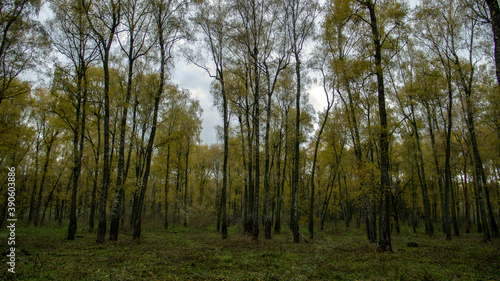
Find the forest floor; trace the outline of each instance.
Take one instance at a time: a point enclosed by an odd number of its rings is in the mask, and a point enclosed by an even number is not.
[[[81,222],[77,240],[72,241],[65,240],[67,226],[23,227],[16,228],[16,274],[9,273],[5,253],[1,258],[3,267],[0,271],[0,280],[16,279],[21,280],[479,280],[500,280],[500,242],[498,238],[489,243],[483,243],[480,234],[463,234],[446,242],[440,234],[430,238],[421,233],[413,234],[409,228],[402,227],[401,234],[392,234],[393,253],[380,253],[376,251],[376,244],[369,244],[362,229],[332,228],[318,234],[315,239],[295,244],[288,229],[268,240],[262,237],[257,241],[252,241],[251,237],[240,233],[239,227],[233,225],[229,230],[229,238],[223,241],[213,227],[173,227],[168,230],[162,229],[160,222],[150,222],[143,227],[142,236],[139,243],[131,238],[131,232],[120,234],[118,242],[95,243],[96,233],[89,233],[81,226],[84,222]],[[0,230],[0,249],[3,254],[10,248],[7,244],[9,233],[5,227]],[[407,242],[415,242],[419,247],[408,247]]]

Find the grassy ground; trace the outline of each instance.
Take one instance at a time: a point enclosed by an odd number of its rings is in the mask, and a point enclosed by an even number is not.
[[[482,243],[479,235],[471,234],[454,237],[452,241],[446,241],[439,235],[435,238],[429,238],[422,234],[414,235],[404,228],[401,234],[392,236],[394,253],[377,253],[375,244],[368,244],[363,230],[357,229],[329,230],[319,234],[314,240],[297,244],[291,243],[291,234],[286,230],[282,235],[274,235],[272,240],[259,239],[255,241],[239,232],[236,227],[231,227],[229,239],[223,241],[213,228],[175,227],[166,231],[151,224],[143,228],[143,235],[138,245],[128,233],[120,234],[119,242],[109,242],[99,245],[95,243],[95,234],[80,230],[75,241],[64,240],[68,227],[17,228],[16,233],[16,279],[21,280],[379,280],[383,279],[394,280],[500,280],[500,240],[496,239],[491,243]],[[0,279],[12,279],[13,275],[7,271],[7,258],[3,255]],[[0,252],[7,251],[7,231],[4,227],[0,232]],[[417,242],[419,247],[408,247],[407,242]]]

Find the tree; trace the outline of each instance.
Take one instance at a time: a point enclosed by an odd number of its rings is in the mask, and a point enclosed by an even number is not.
[[[37,119],[41,126],[41,133],[43,140],[43,144],[46,150],[45,153],[45,158],[42,170],[42,177],[39,184],[38,193],[38,200],[35,207],[34,216],[34,225],[37,227],[40,219],[40,211],[42,203],[43,195],[44,188],[46,184],[46,180],[48,176],[48,170],[51,158],[51,152],[53,151],[53,147],[57,140],[59,133],[59,129],[55,128],[56,124],[52,119],[50,113],[45,111],[45,109],[41,108],[38,113]]]
[[[120,40],[120,36],[117,36],[120,46],[126,57],[128,70],[127,75],[126,96],[124,102],[120,124],[120,137],[118,151],[117,177],[113,205],[113,210],[110,227],[110,241],[117,241],[118,235],[120,216],[120,211],[124,192],[123,187],[124,181],[125,159],[125,145],[127,117],[130,100],[132,93],[132,86],[134,71],[134,63],[141,57],[146,55],[153,45],[146,40],[150,39],[146,37],[149,31],[149,26],[151,22],[150,6],[148,1],[130,0],[123,3],[124,14],[123,15],[123,21],[124,29],[122,32],[123,39],[128,40],[124,43]]]
[[[417,117],[420,111],[417,106],[418,99],[424,99],[427,91],[426,84],[427,82],[425,73],[430,73],[429,64],[430,62],[424,59],[424,55],[421,51],[417,51],[413,41],[407,38],[405,43],[406,47],[405,50],[399,53],[397,59],[397,66],[400,72],[400,79],[403,87],[401,93],[398,88],[395,75],[390,72],[389,73],[396,97],[401,108],[401,112],[404,117],[412,128],[412,134],[415,138],[417,151],[416,155],[420,163],[417,167],[417,171],[421,186],[424,211],[425,229],[425,233],[431,236],[434,236],[434,227],[432,221],[429,194],[428,176],[426,174],[423,152],[421,142],[422,137],[420,131],[419,125],[420,123]],[[407,113],[406,108],[409,110]]]
[[[194,20],[203,33],[205,44],[208,49],[212,60],[216,67],[214,75],[207,67],[202,66],[208,73],[212,77],[216,79],[222,100],[223,122],[223,137],[224,141],[223,158],[223,179],[220,199],[222,227],[221,234],[223,239],[227,239],[227,216],[226,193],[228,181],[228,177],[227,173],[228,169],[229,137],[229,123],[228,100],[226,93],[225,75],[226,63],[225,55],[227,52],[228,31],[229,25],[226,20],[226,16],[230,11],[229,6],[223,1],[219,1],[207,7],[200,7],[197,15]]]
[[[499,230],[497,226],[489,198],[489,192],[487,187],[482,158],[479,152],[474,120],[476,111],[472,98],[475,65],[479,58],[473,58],[473,51],[477,38],[474,37],[477,23],[477,18],[468,18],[464,17],[463,20],[465,34],[464,38],[457,38],[458,40],[463,39],[465,48],[468,52],[468,56],[464,60],[467,62],[463,63],[457,49],[453,48],[450,50],[452,54],[452,60],[458,73],[458,84],[462,89],[465,95],[466,116],[465,118],[470,137],[476,174],[476,184],[479,194],[480,205],[482,217],[484,240],[487,241],[491,240],[488,225],[488,221],[486,217],[486,210],[484,210],[484,202],[485,198],[488,211],[490,224],[492,233],[494,237],[499,237]],[[447,177],[451,180],[451,171],[447,171],[450,175]],[[461,42],[457,42],[459,45]],[[447,158],[449,157],[447,152]]]
[[[295,66],[295,81],[296,85],[295,106],[294,149],[292,191],[292,200],[290,224],[293,235],[293,240],[296,244],[300,241],[299,230],[298,197],[299,181],[300,137],[300,116],[301,112],[300,107],[303,82],[301,81],[303,68],[301,61],[301,57],[303,53],[304,44],[309,37],[313,35],[315,18],[319,15],[319,1],[309,1],[293,0],[286,3],[285,11],[287,22],[287,33],[291,47],[291,51]]]
[[[50,46],[46,34],[40,24],[32,18],[38,11],[40,7],[41,1],[23,0],[18,1],[10,1],[2,2],[0,16],[0,100],[0,104],[7,99],[11,99],[19,95],[23,95],[28,93],[22,88],[15,86],[16,80],[21,73],[26,70],[33,69],[45,56]]]
[[[91,29],[93,38],[97,43],[99,47],[99,54],[103,66],[104,78],[104,88],[103,92],[104,100],[104,110],[103,125],[104,135],[103,168],[103,181],[99,205],[99,218],[97,238],[96,243],[103,243],[105,238],[106,230],[106,209],[110,180],[110,151],[111,153],[110,144],[110,81],[109,64],[111,49],[122,14],[121,6],[122,4],[120,0],[112,0],[111,2],[101,1],[94,2],[85,8],[85,13]]]
[[[391,190],[390,170],[389,143],[390,139],[386,106],[386,97],[384,81],[384,70],[382,58],[383,46],[392,31],[401,25],[401,21],[405,14],[404,7],[396,1],[389,1],[380,3],[369,0],[363,1],[360,0],[359,3],[366,8],[369,14],[369,21],[360,17],[359,18],[369,24],[371,32],[373,51],[374,49],[374,70],[377,80],[378,104],[380,128],[379,144],[380,154],[380,188],[379,192],[380,196],[380,228],[379,235],[378,250],[383,252],[387,250],[392,251],[390,232],[390,212]],[[387,26],[381,29],[379,18],[381,14],[376,8],[385,4],[386,9],[390,12],[392,28],[385,33],[383,32]]]
[[[95,59],[97,46],[91,42],[90,32],[89,27],[85,13],[87,2],[81,1],[76,3],[65,1],[53,1],[52,5],[56,16],[51,25],[54,31],[52,34],[54,44],[58,51],[71,61],[74,74],[74,81],[54,81],[61,84],[62,88],[67,94],[73,102],[75,110],[75,116],[74,123],[68,124],[73,132],[73,161],[72,190],[70,220],[68,231],[68,239],[73,240],[77,230],[76,206],[77,202],[78,183],[81,171],[84,143],[87,95],[87,78],[86,73],[90,63]]]
[[[265,198],[264,209],[265,239],[271,239],[272,220],[270,190],[270,175],[271,171],[270,154],[270,141],[272,110],[272,98],[275,91],[280,73],[288,66],[290,54],[290,50],[286,35],[286,22],[282,19],[278,18],[280,9],[284,7],[280,5],[273,5],[271,9],[271,15],[266,28],[268,31],[263,33],[269,35],[264,37],[264,45],[263,50],[264,54],[263,63],[263,69],[266,85],[267,96],[266,113],[266,129],[264,138],[265,154],[264,181]]]
[[[314,236],[314,209],[315,187],[315,182],[316,168],[318,152],[323,132],[328,121],[329,114],[334,104],[334,95],[336,83],[335,78],[327,77],[327,74],[325,72],[325,66],[324,62],[319,57],[318,68],[322,75],[322,79],[323,89],[326,95],[327,103],[321,123],[318,131],[314,148],[311,176],[311,192],[309,210],[309,236],[312,240]],[[329,93],[331,93],[331,97],[330,98]]]
[[[169,62],[173,57],[173,48],[177,42],[185,36],[183,32],[184,14],[187,3],[186,1],[177,1],[174,0],[165,2],[163,1],[154,2],[152,7],[154,19],[153,19],[157,33],[158,39],[158,50],[160,54],[159,76],[155,82],[156,87],[154,95],[154,105],[151,129],[145,153],[145,166],[140,187],[140,192],[139,199],[134,219],[134,232],[133,237],[136,239],[140,238],[141,232],[141,224],[143,204],[149,176],[153,150],[153,146],[157,128],[158,121],[159,105],[166,89],[165,84],[167,67]]]
[[[498,87],[500,88],[500,10],[498,0],[484,0],[488,6],[490,14],[490,20],[493,33],[495,49],[494,47],[494,56],[496,67],[496,74]]]

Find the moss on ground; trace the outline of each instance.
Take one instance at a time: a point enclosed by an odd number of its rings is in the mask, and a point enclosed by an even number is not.
[[[490,243],[483,243],[480,234],[462,235],[446,242],[439,234],[434,238],[403,231],[401,235],[392,234],[394,253],[377,253],[375,244],[368,244],[363,230],[352,229],[330,230],[318,234],[315,240],[294,244],[289,232],[273,236],[272,240],[260,239],[256,241],[238,231],[236,227],[231,227],[229,239],[222,240],[213,228],[179,227],[163,230],[159,225],[158,229],[151,225],[145,228],[140,241],[133,240],[130,233],[121,234],[117,242],[95,243],[95,234],[80,230],[75,241],[65,241],[66,227],[49,226],[40,228],[26,227],[16,229],[16,280],[23,280],[479,280],[500,280],[500,242],[497,238]],[[12,279],[12,274],[7,271],[7,258],[3,255],[0,279]],[[0,250],[7,251],[7,230],[1,229],[0,237]],[[407,242],[416,242],[419,247],[408,247]]]

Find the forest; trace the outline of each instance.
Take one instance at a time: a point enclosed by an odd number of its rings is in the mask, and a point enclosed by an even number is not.
[[[373,280],[387,279],[400,280],[500,279],[500,20],[498,0],[121,0],[8,0],[0,2],[0,249],[3,254],[2,278],[57,280]],[[191,91],[178,85],[172,74],[181,59],[210,77],[209,93],[219,114],[215,142],[207,143],[201,136],[204,107]],[[323,101],[320,107],[312,105],[311,98]],[[29,77],[47,77],[45,83]]]

